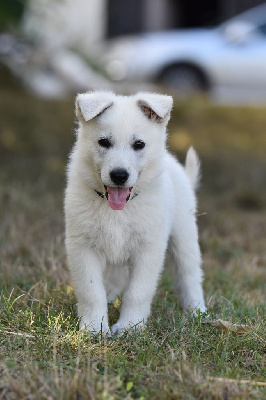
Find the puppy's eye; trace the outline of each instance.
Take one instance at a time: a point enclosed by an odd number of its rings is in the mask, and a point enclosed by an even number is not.
[[[98,143],[100,146],[107,149],[111,147],[111,143],[108,139],[104,138],[103,138],[99,140]]]
[[[145,144],[142,140],[138,140],[134,142],[133,144],[133,148],[135,151],[142,150],[145,146]]]

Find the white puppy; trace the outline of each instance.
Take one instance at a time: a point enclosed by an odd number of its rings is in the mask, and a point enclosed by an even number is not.
[[[66,233],[66,246],[69,266],[78,301],[78,313],[81,318],[81,327],[86,327],[87,331],[109,332],[107,308],[107,302],[115,300],[117,296],[123,294],[120,318],[112,328],[112,333],[118,333],[133,327],[145,324],[150,313],[151,304],[164,263],[167,247],[174,272],[174,283],[179,295],[181,305],[185,309],[205,311],[202,287],[201,257],[195,216],[196,208],[195,189],[198,182],[199,162],[196,154],[192,148],[188,151],[185,168],[178,163],[176,159],[166,151],[166,129],[172,106],[172,97],[150,93],[139,93],[133,96],[118,96],[111,92],[98,92],[79,94],[76,100],[76,114],[79,120],[77,138],[68,167],[68,181],[65,199]]]

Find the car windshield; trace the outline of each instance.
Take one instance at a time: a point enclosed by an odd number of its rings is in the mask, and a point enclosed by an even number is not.
[[[260,33],[264,36],[266,36],[266,22],[262,23],[262,24],[257,27],[259,28],[257,28]]]
[[[229,24],[236,22],[240,22],[238,21],[245,22],[251,24],[255,26],[258,26],[260,31],[265,34],[266,26],[266,3],[262,5],[242,13],[231,19],[226,21],[222,24],[221,23],[221,28],[223,28]]]

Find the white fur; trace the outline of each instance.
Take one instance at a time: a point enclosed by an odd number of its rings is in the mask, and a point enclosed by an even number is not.
[[[114,334],[133,327],[145,324],[150,313],[150,307],[164,263],[167,247],[174,273],[174,282],[180,298],[181,306],[186,309],[205,311],[202,287],[201,255],[198,243],[198,235],[195,216],[196,204],[194,189],[197,184],[199,173],[199,160],[193,149],[188,152],[186,169],[166,150],[166,129],[172,106],[172,100],[170,96],[148,93],[139,93],[133,96],[119,96],[109,92],[90,92],[77,96],[76,111],[79,121],[76,144],[71,155],[68,167],[68,181],[65,199],[66,233],[66,245],[69,267],[78,300],[78,313],[81,318],[81,326],[90,331],[109,332],[107,309],[107,301],[114,301],[118,295],[123,295],[119,321],[111,328]],[[116,168],[122,168],[128,170],[129,176],[125,186],[133,187],[130,198],[123,210],[116,211],[110,207],[107,200],[100,197],[95,191],[105,192],[104,185],[111,186],[110,171]],[[104,137],[110,139],[112,147],[105,149],[98,145],[98,140]],[[132,147],[132,143],[138,139],[146,142],[143,150],[135,151]]]

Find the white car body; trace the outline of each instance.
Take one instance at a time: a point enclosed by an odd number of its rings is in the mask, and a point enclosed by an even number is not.
[[[214,28],[168,31],[145,34],[138,36],[118,39],[114,41],[104,61],[107,72],[114,80],[147,81],[160,81],[175,89],[174,79],[164,80],[163,76],[169,67],[188,66],[200,73],[203,78],[203,85],[199,89],[208,90],[219,87],[234,89],[265,91],[266,87],[266,4],[254,8]],[[177,85],[176,90],[181,88]]]

